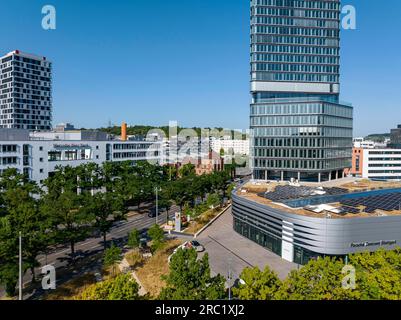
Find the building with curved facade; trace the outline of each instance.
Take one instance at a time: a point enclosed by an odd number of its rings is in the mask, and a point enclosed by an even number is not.
[[[275,253],[288,261],[300,264],[305,264],[311,259],[315,259],[320,256],[342,256],[363,251],[374,251],[380,248],[391,249],[401,244],[401,188],[363,192],[348,192],[336,195],[316,196],[279,202],[273,202],[260,195],[248,192],[235,191],[232,196],[233,204],[232,211],[235,231]],[[360,208],[358,213],[350,207],[345,207],[353,213],[341,211],[338,206],[338,202],[353,203],[363,203],[364,199],[378,199],[378,207],[385,206],[387,197],[394,197],[398,203],[388,211],[372,208]]]

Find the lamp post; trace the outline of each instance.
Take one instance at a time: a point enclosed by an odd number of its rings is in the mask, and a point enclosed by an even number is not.
[[[158,192],[161,191],[161,188],[158,188],[157,186],[153,189],[155,190],[156,198],[156,224],[158,224]]]
[[[22,234],[23,233],[19,232],[19,300],[23,300],[22,285],[22,280],[23,282],[22,275]]]

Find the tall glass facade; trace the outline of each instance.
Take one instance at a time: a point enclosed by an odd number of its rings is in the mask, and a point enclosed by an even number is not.
[[[250,124],[253,133],[252,144],[252,156],[255,179],[276,179],[327,180],[342,176],[344,168],[351,167],[352,148],[353,107],[339,102],[340,36],[340,0],[251,0],[251,84],[252,98]]]

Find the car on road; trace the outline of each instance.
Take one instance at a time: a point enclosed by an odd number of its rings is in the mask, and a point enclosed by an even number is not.
[[[168,263],[170,263],[172,256],[180,249],[184,249],[182,250],[188,249],[194,248],[197,253],[205,251],[205,249],[198,241],[194,240],[191,241],[187,241],[185,242],[174,250],[172,254],[168,257]]]
[[[198,241],[194,240],[192,241],[190,241],[191,247],[193,247],[197,252],[201,252],[205,251],[205,249]]]

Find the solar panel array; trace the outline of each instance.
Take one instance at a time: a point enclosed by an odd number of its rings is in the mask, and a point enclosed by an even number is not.
[[[347,193],[348,191],[347,189],[339,188],[328,188],[318,189],[311,187],[302,186],[300,187],[290,186],[277,186],[273,192],[269,192],[265,194],[262,194],[262,196],[272,201],[277,202],[288,200],[307,198],[317,196],[316,191],[325,191],[325,195],[337,195]]]
[[[343,200],[340,202],[344,209],[354,208],[355,210],[347,212],[354,213],[359,213],[361,210],[357,207],[365,206],[364,212],[369,213],[373,213],[377,210],[389,211],[400,210],[401,208],[401,192],[391,193],[380,195],[376,195],[357,198]],[[352,212],[356,210],[358,212]]]

